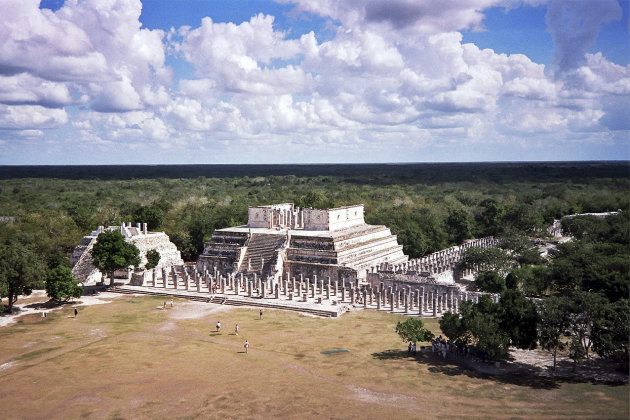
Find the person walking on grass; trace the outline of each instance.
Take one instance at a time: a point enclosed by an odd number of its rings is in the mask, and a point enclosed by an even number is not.
[[[221,324],[219,320],[216,325],[216,332],[220,332]]]
[[[248,352],[249,344],[247,340],[246,340],[244,345],[245,353],[247,354]]]

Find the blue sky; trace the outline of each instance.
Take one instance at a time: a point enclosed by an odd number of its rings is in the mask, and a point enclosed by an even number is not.
[[[0,72],[0,164],[387,162],[630,159],[630,44],[627,0],[444,0],[318,0],[239,1],[235,0],[70,0],[6,0],[0,3]]]

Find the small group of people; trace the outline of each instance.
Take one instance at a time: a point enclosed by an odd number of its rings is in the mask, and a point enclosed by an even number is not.
[[[221,329],[221,323],[219,319],[216,324],[216,332],[219,333]],[[246,340],[244,344],[245,353],[248,353],[249,346],[249,342]],[[238,335],[240,328],[238,324],[236,322],[234,332],[235,330],[235,335]],[[260,319],[262,319],[262,309],[260,312]]]
[[[416,355],[417,353],[417,349],[415,341],[414,343],[410,342],[408,345],[408,353],[411,354]]]
[[[440,335],[440,336],[432,340],[432,352],[435,353],[441,354],[444,359],[447,353],[452,352],[452,342],[449,340],[447,340]]]

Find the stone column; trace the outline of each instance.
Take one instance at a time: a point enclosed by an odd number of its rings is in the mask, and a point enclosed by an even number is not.
[[[331,299],[330,298],[330,287],[331,286],[327,285],[325,287],[325,295],[327,300]]]
[[[345,300],[345,294],[346,290],[345,285],[341,287],[341,302],[344,302]]]
[[[275,299],[279,299],[279,285],[277,284],[275,284]]]
[[[264,299],[266,296],[265,292],[266,290],[266,283],[267,282],[263,281],[261,283],[261,297]]]
[[[381,308],[381,293],[382,292],[378,291],[376,292],[376,296],[377,310],[380,310]]]
[[[235,278],[234,280],[235,284],[235,295],[238,296],[240,291],[240,282],[239,278]]]
[[[168,273],[167,269],[163,267],[162,269],[163,287],[164,288],[168,287],[167,286],[168,280]]]
[[[196,282],[196,286],[197,292],[201,292],[201,287],[202,281],[201,274],[196,272],[195,271],[194,277]]]
[[[338,297],[338,280],[335,280],[334,285],[334,296],[337,297]]]
[[[431,295],[431,300],[432,298],[431,304],[433,313],[433,317],[436,317],[437,315],[437,307],[434,294],[432,292]]]
[[[404,293],[404,307],[405,313],[408,313],[409,311],[409,303],[408,294],[406,293]]]
[[[368,302],[367,299],[367,289],[365,288],[362,290],[363,306],[365,310],[367,307]]]
[[[390,294],[390,311],[393,312],[394,312],[394,294],[392,291]]]
[[[355,291],[353,286],[350,286],[350,303],[353,304],[355,303]]]
[[[420,300],[419,299],[418,311],[419,315],[423,316],[424,302],[424,296],[422,293],[419,298]]]
[[[177,290],[178,288],[178,279],[176,271],[175,266],[172,266],[173,281],[174,285],[174,289]]]

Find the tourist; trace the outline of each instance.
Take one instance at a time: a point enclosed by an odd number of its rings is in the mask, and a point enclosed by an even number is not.
[[[412,344],[410,341],[408,344],[408,354],[410,354],[412,350]]]
[[[262,320],[263,318],[263,311],[261,308],[259,315],[259,319]]]
[[[78,312],[76,308],[74,310],[74,317],[76,320],[78,313]]]
[[[170,306],[172,310],[173,307],[173,299],[171,299]]]
[[[235,335],[238,335],[239,328],[238,324],[236,324],[235,329]]]
[[[216,325],[216,332],[220,332],[221,324],[219,320]]]
[[[416,343],[413,343],[412,350],[413,355],[415,356],[417,354],[417,350]]]
[[[164,301],[163,305],[163,309],[167,308],[166,307],[166,301]]]
[[[249,344],[247,340],[246,339],[244,346],[246,355],[248,352]]]

